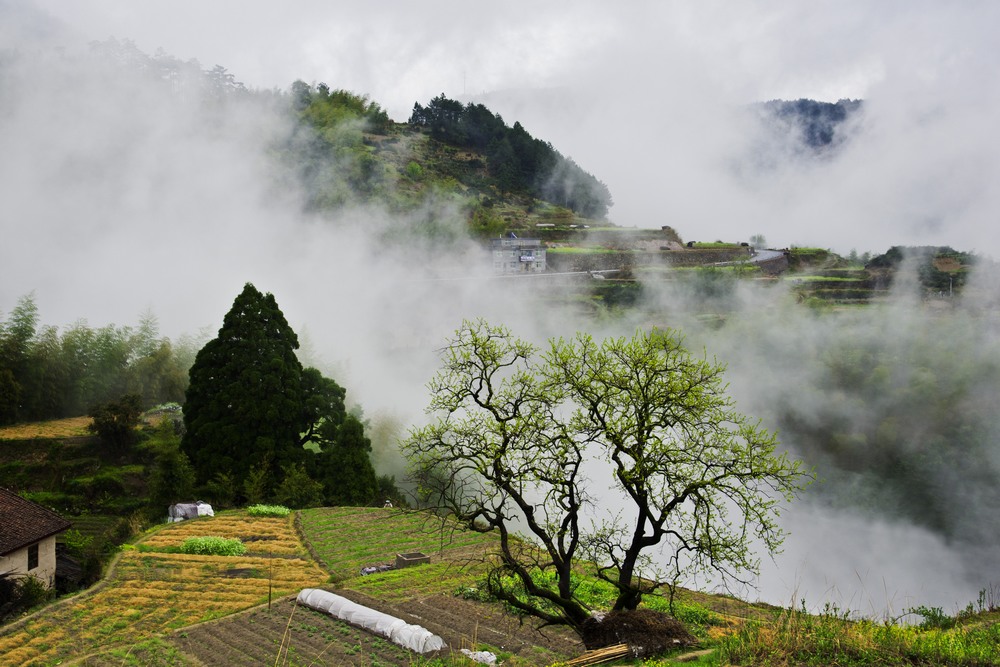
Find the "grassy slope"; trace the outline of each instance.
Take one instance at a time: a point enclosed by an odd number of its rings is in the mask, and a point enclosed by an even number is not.
[[[49,665],[83,658],[86,665],[177,665],[218,664],[236,660],[243,664],[280,664],[321,664],[324,655],[335,664],[464,664],[461,658],[425,659],[399,654],[397,650],[326,616],[277,602],[272,610],[267,605],[269,581],[275,600],[304,588],[332,584],[349,597],[363,596],[384,606],[405,610],[422,609],[430,627],[440,607],[426,601],[473,605],[491,619],[469,635],[467,646],[497,648],[483,640],[498,622],[499,606],[457,601],[453,594],[477,585],[491,538],[477,534],[442,530],[442,523],[423,513],[377,508],[329,508],[301,511],[298,523],[310,546],[302,544],[291,519],[251,518],[240,510],[151,530],[123,553],[101,586],[62,601],[0,630],[0,664]],[[956,627],[946,630],[849,621],[835,609],[818,616],[746,603],[726,597],[682,590],[677,612],[716,653],[700,660],[718,665],[720,653],[736,664],[831,664],[854,665],[915,664],[1000,665],[1000,612],[965,613]],[[167,552],[190,535],[241,536],[252,551],[243,557],[188,556]],[[362,566],[391,561],[397,552],[421,551],[431,556],[432,564],[361,577]],[[561,652],[531,646],[519,653],[500,653],[509,665],[540,665],[568,655],[565,643]],[[579,590],[598,606],[607,592],[584,581]],[[307,548],[326,565],[332,578],[306,555]],[[647,604],[663,609],[665,601],[652,597]],[[668,659],[646,661],[648,666],[671,664]]]
[[[449,146],[431,138],[428,133],[404,124],[395,124],[386,135],[366,135],[369,153],[380,165],[386,187],[378,189],[375,196],[396,210],[416,210],[427,200],[452,201],[467,215],[470,233],[475,236],[495,237],[506,231],[540,230],[535,226],[540,224],[559,228],[543,230],[549,234],[566,233],[573,225],[581,228],[586,225],[592,228],[609,223],[578,216],[569,210],[520,193],[502,193],[494,186],[486,170],[486,156],[473,150]],[[480,215],[474,218],[473,213],[478,207]]]

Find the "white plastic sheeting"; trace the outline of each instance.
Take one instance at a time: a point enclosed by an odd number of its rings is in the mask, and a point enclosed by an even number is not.
[[[420,626],[409,624],[400,619],[353,602],[341,596],[319,589],[303,589],[296,598],[298,603],[319,611],[328,613],[337,618],[387,638],[398,645],[421,654],[445,648],[446,644],[443,639]]]
[[[168,511],[168,522],[177,522],[202,516],[209,516],[214,517],[214,511],[211,505],[200,500],[192,503],[179,503],[169,506]]]

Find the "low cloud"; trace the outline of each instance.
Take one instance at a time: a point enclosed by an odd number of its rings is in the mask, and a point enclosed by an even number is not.
[[[545,299],[532,284],[483,279],[485,258],[471,241],[426,242],[407,232],[429,222],[460,231],[463,214],[443,201],[403,217],[357,200],[328,220],[305,213],[303,188],[273,160],[273,146],[292,130],[274,97],[213,99],[101,61],[78,39],[75,49],[44,49],[46,41],[107,25],[89,15],[59,22],[29,3],[0,3],[1,24],[16,48],[0,56],[0,309],[8,313],[20,296],[34,292],[43,322],[63,326],[85,317],[95,326],[132,323],[151,308],[169,337],[217,327],[245,281],[274,294],[294,329],[307,332],[312,356],[335,376],[371,420],[382,470],[401,471],[393,436],[420,419],[438,348],[464,317],[486,316],[535,341],[585,328],[598,336],[656,324],[682,327],[690,345],[725,360],[738,405],[781,431],[782,444],[816,468],[821,480],[786,516],[792,533],[785,555],[761,577],[762,597],[784,604],[798,591],[861,608],[963,604],[997,568],[994,488],[998,470],[996,400],[995,279],[982,273],[965,302],[940,312],[909,302],[852,313],[817,315],[795,304],[784,288],[735,283],[692,294],[676,285],[647,284],[645,308],[599,322]],[[196,53],[198,29],[178,58],[220,62],[255,87],[286,86],[296,77],[369,93],[401,121],[414,101],[466,91],[457,84],[468,71],[468,95],[527,128],[609,184],[616,201],[611,219],[626,226],[674,226],[686,240],[742,240],[763,233],[773,245],[804,244],[878,252],[894,244],[944,244],[989,255],[996,240],[990,217],[997,208],[998,149],[993,117],[997,106],[992,39],[974,11],[933,12],[932,18],[849,3],[843,14],[765,3],[763,13],[710,2],[705,9],[654,9],[653,20],[584,3],[579,16],[560,29],[554,9],[538,9],[537,26],[507,24],[511,16],[494,8],[498,28],[475,13],[462,17],[448,48],[436,44],[429,26],[400,43],[418,58],[375,61],[371,51],[416,18],[413,8],[387,20],[384,34],[346,17],[333,40],[307,30],[308,13],[275,23],[276,34],[298,37],[310,71],[253,82],[239,68],[262,66],[261,48]],[[782,162],[767,174],[738,173],[762,136],[746,105],[767,98],[853,89],[867,100],[851,138],[832,160]],[[914,497],[904,483],[888,488],[851,466],[850,456],[817,450],[802,435],[822,424],[857,424],[845,434],[882,434],[886,455],[940,459],[920,467],[920,489],[936,489],[934,522],[906,512]],[[871,356],[900,390],[913,391],[913,405],[887,400],[858,405],[832,384],[836,355],[854,350]],[[887,417],[904,424],[946,389],[955,392],[957,410],[980,431],[972,440],[891,439]],[[775,64],[794,59],[782,50],[819,40],[825,25],[843,36],[861,24],[875,26],[779,71]],[[963,48],[922,49],[938,33],[933,16],[965,40]],[[976,442],[980,476],[970,477],[966,451],[953,449],[955,442]],[[119,28],[151,16],[130,7],[119,10]],[[196,3],[214,29],[233,5],[210,9]],[[163,45],[151,29],[138,44],[148,53]],[[76,11],[42,3],[53,14],[71,18],[103,3]],[[534,58],[530,40],[546,45],[552,58]],[[499,43],[513,54],[506,65],[489,50]],[[472,24],[496,40],[469,38]]]

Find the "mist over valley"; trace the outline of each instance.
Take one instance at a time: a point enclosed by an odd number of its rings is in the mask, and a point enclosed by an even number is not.
[[[535,87],[498,75],[482,93],[430,78],[408,102],[380,96],[394,85],[383,72],[373,88],[342,88],[343,69],[279,84],[252,81],[247,74],[103,34],[78,35],[50,4],[0,3],[8,43],[0,58],[0,327],[28,296],[38,307],[38,334],[155,321],[156,334],[190,353],[214,335],[234,297],[247,281],[274,295],[302,343],[300,358],[337,380],[366,420],[378,473],[405,476],[397,441],[426,418],[427,382],[438,367],[442,342],[466,319],[482,317],[537,343],[585,330],[598,338],[662,326],[681,330],[689,347],[727,364],[726,378],[739,408],[778,432],[781,447],[813,469],[817,480],[782,515],[786,545],[743,596],[783,605],[832,601],[863,614],[896,616],[921,603],[958,610],[995,582],[1000,568],[1000,396],[1000,348],[995,254],[998,162],[992,118],[1000,88],[977,77],[990,68],[976,56],[984,43],[973,36],[965,62],[941,59],[929,97],[915,74],[890,75],[909,51],[891,51],[871,86],[818,102],[809,98],[822,87],[774,94],[709,84],[695,72],[665,71],[673,96],[650,83],[628,118],[616,102],[626,95],[609,64],[552,74]],[[597,264],[566,275],[496,275],[488,243],[509,234],[539,239],[550,255],[638,253],[661,257],[619,269]],[[431,108],[435,99],[494,114],[492,142],[463,144],[432,123],[408,123],[409,105]],[[668,253],[707,252],[718,241],[740,259],[755,245],[776,250],[792,265],[777,272],[712,260],[683,271]],[[547,177],[525,180],[498,165],[527,146]],[[665,239],[621,248],[600,235],[648,231]],[[595,61],[615,37],[595,38]],[[400,96],[414,92],[401,67]],[[579,82],[607,85],[600,96]],[[645,37],[625,50],[641,56]]]

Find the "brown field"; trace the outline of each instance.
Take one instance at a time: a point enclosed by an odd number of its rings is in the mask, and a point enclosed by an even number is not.
[[[283,598],[269,610],[266,605],[208,624],[203,624],[173,633],[167,640],[185,654],[206,666],[253,665],[282,665],[293,667],[300,665],[364,665],[370,667],[413,664],[415,655],[387,640],[336,620],[329,616],[295,604],[294,598]]]
[[[0,427],[0,440],[20,440],[61,438],[76,437],[90,435],[86,428],[93,420],[89,417],[85,416],[38,422],[26,423]]]

